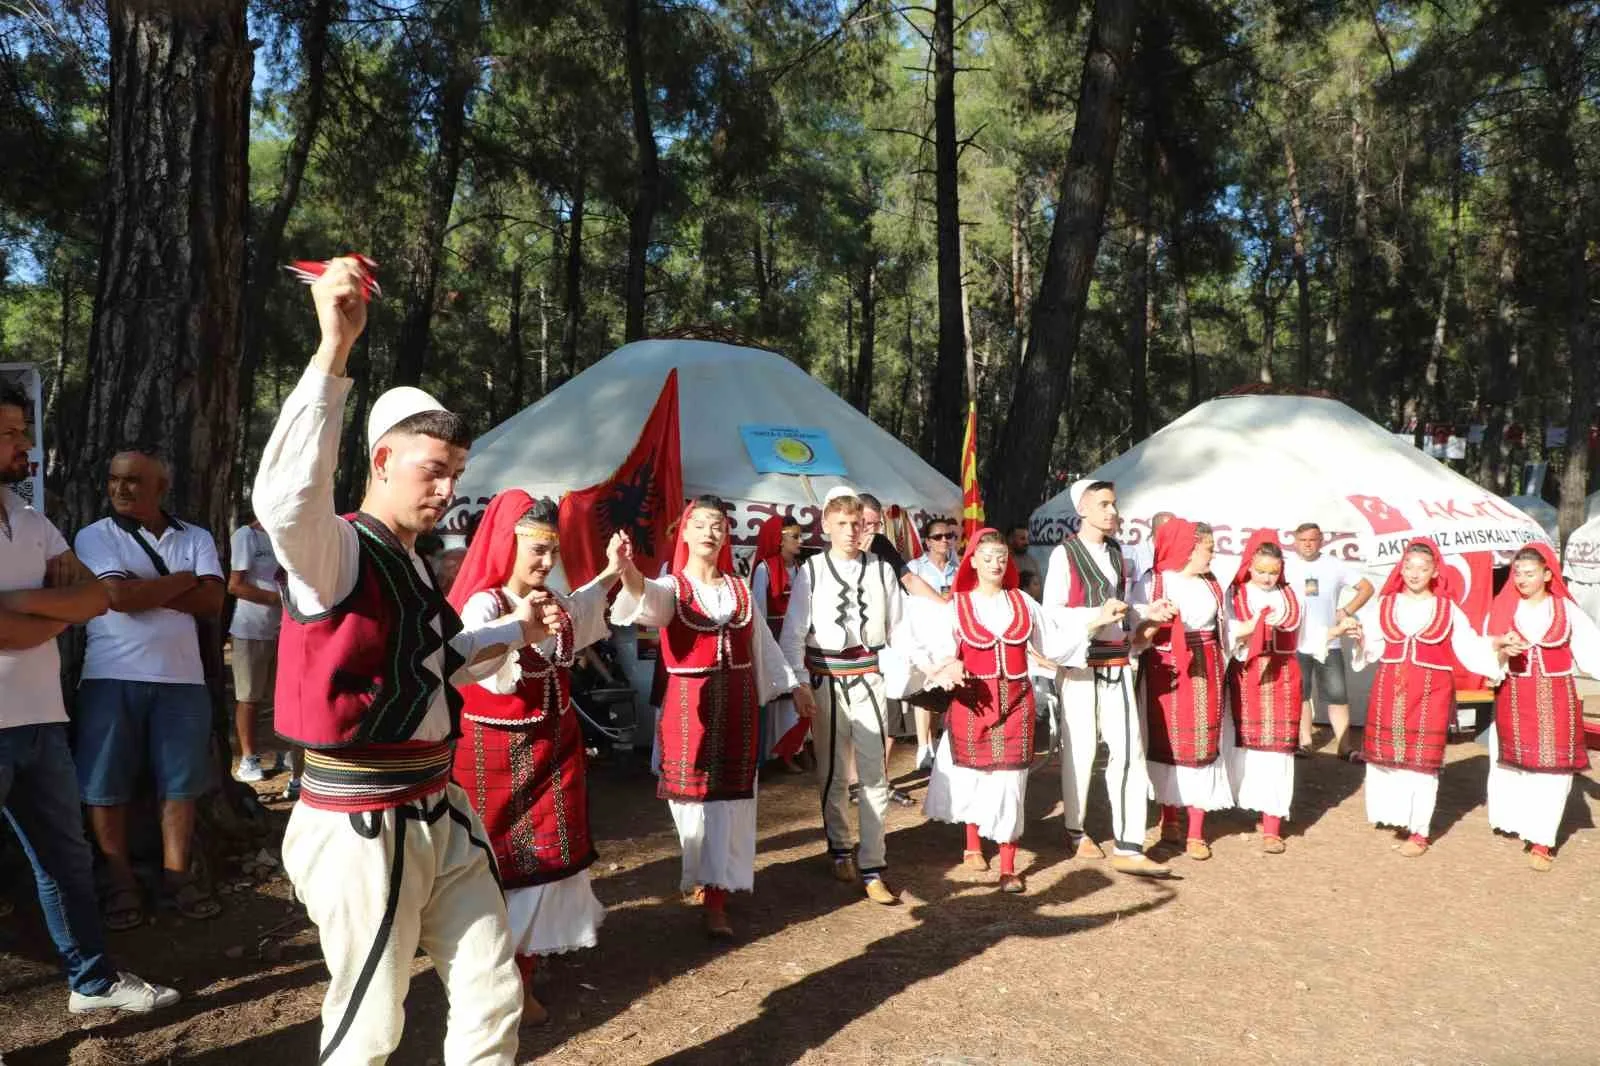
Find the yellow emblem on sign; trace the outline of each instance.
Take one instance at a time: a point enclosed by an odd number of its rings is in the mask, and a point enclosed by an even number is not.
[[[791,437],[784,437],[776,440],[773,445],[774,454],[786,462],[797,465],[805,465],[811,463],[815,457],[814,452],[810,445],[801,440]]]

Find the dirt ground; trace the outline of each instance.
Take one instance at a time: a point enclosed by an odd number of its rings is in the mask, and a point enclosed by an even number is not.
[[[1059,779],[1054,765],[1034,774],[1024,852],[1028,893],[1002,897],[988,875],[959,870],[960,831],[898,807],[890,817],[889,856],[905,905],[883,909],[831,880],[823,863],[812,778],[774,775],[763,781],[756,895],[735,897],[730,909],[741,936],[732,948],[713,947],[679,897],[676,837],[640,763],[596,764],[592,803],[601,853],[594,887],[610,910],[598,949],[557,958],[545,969],[541,997],[554,1014],[550,1026],[523,1031],[520,1060],[619,1065],[638,1063],[1600,1063],[1600,834],[1593,830],[1600,790],[1592,773],[1572,793],[1555,870],[1530,872],[1518,842],[1491,833],[1482,807],[1488,756],[1477,743],[1454,744],[1440,790],[1437,845],[1420,860],[1393,854],[1394,837],[1365,824],[1359,770],[1324,753],[1302,763],[1287,855],[1264,856],[1247,815],[1214,816],[1215,858],[1206,864],[1176,857],[1174,879],[1152,883],[1067,856],[1058,817]],[[0,926],[0,1049],[8,1066],[186,1063],[195,1066],[315,1063],[324,973],[313,933],[282,878],[228,893],[222,920],[194,923],[171,917],[110,940],[126,967],[182,989],[186,1000],[166,1014],[83,1023],[65,1013],[66,991],[27,882],[12,888],[18,911]],[[398,1066],[440,1064],[445,1005],[439,982],[419,958]],[[1103,793],[1097,780],[1090,805],[1103,814]]]

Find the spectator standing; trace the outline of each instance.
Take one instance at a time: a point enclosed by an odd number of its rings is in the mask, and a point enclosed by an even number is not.
[[[1307,757],[1312,749],[1314,701],[1319,693],[1327,704],[1329,721],[1335,735],[1335,754],[1352,762],[1361,762],[1360,750],[1349,745],[1350,715],[1347,692],[1346,659],[1341,645],[1330,646],[1328,634],[1338,623],[1355,616],[1374,594],[1374,586],[1360,575],[1358,568],[1322,551],[1325,536],[1317,524],[1308,522],[1294,530],[1294,553],[1285,557],[1284,578],[1299,597],[1304,611],[1298,651],[1302,680],[1302,703],[1298,755]],[[1354,590],[1348,602],[1340,607],[1340,599],[1346,589]],[[1326,648],[1326,657],[1319,660],[1316,655]]]
[[[83,833],[76,774],[67,740],[67,717],[61,691],[56,636],[71,625],[88,621],[107,610],[107,591],[80,564],[55,526],[8,487],[28,476],[27,400],[16,391],[0,387],[0,804],[33,869],[47,928],[68,971],[70,1012],[112,1009],[143,1013],[177,1003],[178,993],[117,970],[106,953],[93,880],[92,855]]]
[[[128,851],[128,807],[141,772],[149,766],[161,804],[162,868],[161,903],[191,918],[214,918],[221,906],[190,869],[197,800],[210,786],[211,704],[203,670],[196,618],[218,616],[226,599],[222,571],[212,535],[201,526],[172,517],[160,505],[169,483],[165,461],[149,449],[135,448],[118,453],[109,464],[108,491],[112,513],[79,532],[75,541],[76,554],[107,588],[111,611],[90,621],[82,679],[77,695],[77,770],[95,837],[114,881],[105,903],[107,925],[123,929],[143,921],[143,905]]]
[[[282,608],[276,581],[278,566],[269,538],[259,523],[254,521],[235,530],[231,539],[231,569],[227,591],[237,599],[230,628],[236,705],[235,720],[241,755],[235,776],[240,782],[257,783],[265,777],[257,745],[257,726],[260,710],[272,704],[276,672],[277,640]]]

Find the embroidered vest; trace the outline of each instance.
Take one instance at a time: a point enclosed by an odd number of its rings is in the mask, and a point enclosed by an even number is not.
[[[1507,675],[1513,677],[1527,677],[1539,675],[1550,677],[1567,677],[1575,674],[1575,663],[1571,648],[1571,623],[1563,597],[1552,597],[1554,606],[1551,627],[1541,638],[1525,635],[1513,621],[1512,632],[1531,645],[1526,653],[1514,657],[1507,662]]]
[[[753,635],[750,629],[753,618],[753,606],[748,588],[742,580],[728,575],[722,579],[732,587],[735,597],[735,610],[727,622],[718,624],[699,608],[692,582],[682,575],[677,575],[677,606],[673,620],[663,629],[662,654],[669,675],[702,675],[723,669],[748,670],[752,666]]]
[[[548,658],[535,647],[523,647],[516,652],[521,675],[516,692],[510,694],[494,693],[477,684],[467,687],[462,717],[470,721],[507,727],[532,725],[566,712],[570,695],[570,668],[575,660],[574,629],[571,617],[564,610],[555,635],[555,645]],[[502,590],[495,590],[499,615],[509,614],[513,607]]]
[[[811,617],[808,643],[827,652],[842,650],[858,642],[845,627],[853,622],[860,635],[859,643],[876,652],[887,643],[888,601],[895,578],[887,564],[869,552],[861,555],[862,566],[858,577],[852,582],[846,581],[829,552],[809,557],[805,562],[811,589]]]
[[[1451,632],[1452,614],[1449,601],[1441,596],[1435,597],[1434,614],[1421,631],[1409,636],[1400,630],[1395,619],[1395,595],[1382,597],[1379,609],[1379,624],[1386,645],[1379,661],[1385,663],[1396,664],[1408,662],[1427,669],[1453,671],[1455,662],[1449,640]]]

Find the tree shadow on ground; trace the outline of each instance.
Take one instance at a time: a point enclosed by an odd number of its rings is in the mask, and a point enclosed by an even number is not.
[[[919,982],[946,973],[1008,938],[1059,938],[1159,908],[1176,896],[1173,887],[1157,881],[1143,881],[1148,900],[1128,907],[1086,915],[1051,915],[1043,913],[1045,907],[1079,900],[1112,884],[1109,876],[1095,869],[1075,869],[1044,891],[1007,900],[1016,909],[1007,916],[989,892],[951,896],[953,890],[967,886],[946,883],[946,891],[911,907],[919,925],[881,938],[853,956],[770,994],[763,1002],[760,1015],[696,1047],[659,1060],[664,1063],[794,1062],[826,1042],[838,1031]]]

